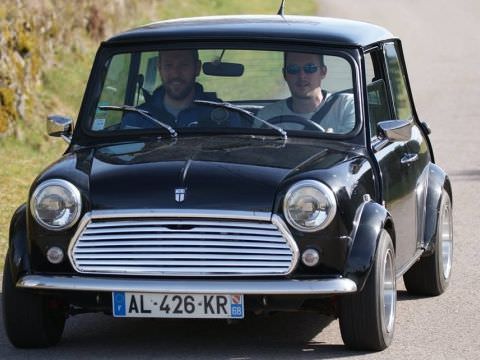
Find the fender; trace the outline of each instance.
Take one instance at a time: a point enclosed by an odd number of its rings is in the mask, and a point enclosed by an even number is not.
[[[432,254],[435,247],[436,236],[438,221],[440,202],[441,200],[442,190],[445,189],[449,195],[453,204],[451,184],[447,174],[438,165],[431,163],[429,167],[429,172],[425,216],[425,227],[423,239],[424,248],[425,250],[422,256],[428,256]]]
[[[384,206],[372,201],[365,201],[358,207],[354,223],[355,225],[351,235],[352,241],[349,253],[347,257],[344,276],[356,282],[358,291],[362,290],[374,261],[377,247],[382,229],[388,230],[395,245],[395,240],[393,228],[393,221],[390,214]]]
[[[26,205],[25,203],[18,207],[13,215],[11,220],[9,232],[9,247],[6,259],[9,263],[14,283],[17,281],[20,274],[30,272],[30,263],[28,255],[27,233],[26,226]]]

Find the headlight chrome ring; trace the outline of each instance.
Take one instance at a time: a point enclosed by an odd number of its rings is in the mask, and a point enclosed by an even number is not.
[[[50,179],[40,184],[35,190],[30,199],[30,209],[33,216],[40,225],[50,230],[64,230],[73,226],[80,218],[82,205],[80,191],[71,183],[62,179]]]
[[[285,196],[283,207],[284,214],[289,224],[298,230],[305,232],[316,232],[328,226],[335,216],[337,207],[335,195],[331,189],[321,182],[314,180],[303,180],[296,183],[290,187]]]

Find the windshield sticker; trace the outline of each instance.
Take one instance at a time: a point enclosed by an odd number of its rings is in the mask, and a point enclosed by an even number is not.
[[[105,126],[106,119],[104,118],[96,118],[93,123],[92,128],[93,131],[96,131],[103,130]]]

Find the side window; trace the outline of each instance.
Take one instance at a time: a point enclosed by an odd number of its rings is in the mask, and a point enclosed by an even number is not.
[[[375,63],[374,61],[375,51],[365,55],[365,68],[368,103],[368,107],[371,138],[377,136],[377,124],[382,121],[391,119],[386,91],[386,84],[383,78],[382,78],[380,69],[375,69]]]
[[[386,64],[389,77],[390,87],[393,96],[393,100],[395,108],[396,118],[407,120],[412,118],[412,108],[408,94],[405,75],[400,63],[397,51],[395,46],[392,42],[384,45],[384,52],[386,60]]]
[[[122,105],[125,101],[128,74],[131,58],[131,54],[120,54],[114,56],[109,63],[108,71],[105,80],[104,86],[99,101],[98,106],[111,105]],[[96,131],[101,131],[111,126],[115,126],[121,122],[122,112],[106,111],[101,110],[97,107],[94,120],[91,127],[91,130]]]
[[[374,81],[376,77],[372,57],[372,53],[368,53],[370,54],[366,54],[365,59],[365,70],[366,80],[367,84],[368,84]]]

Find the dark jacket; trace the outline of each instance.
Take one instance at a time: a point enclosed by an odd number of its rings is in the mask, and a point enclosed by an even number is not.
[[[211,118],[212,111],[218,108],[214,107],[196,104],[193,104],[179,113],[176,121],[174,116],[166,110],[164,104],[165,88],[161,86],[155,90],[151,96],[145,94],[146,102],[139,106],[138,108],[149,112],[152,117],[166,124],[176,128],[194,126],[203,121],[207,121]],[[136,113],[127,113],[124,117],[122,123],[122,128],[146,128],[159,127],[156,123]],[[221,100],[213,93],[204,92],[202,85],[195,83],[195,91],[194,100],[206,100],[210,101],[221,102]]]

